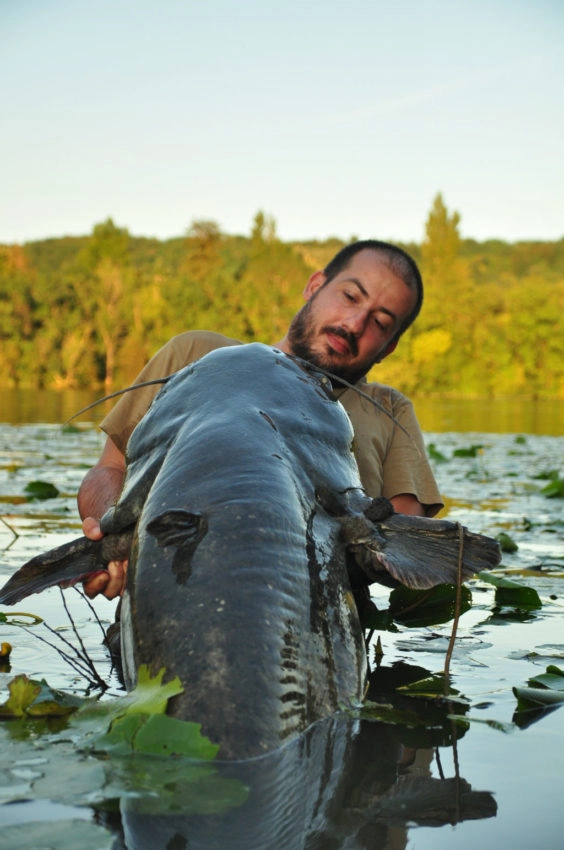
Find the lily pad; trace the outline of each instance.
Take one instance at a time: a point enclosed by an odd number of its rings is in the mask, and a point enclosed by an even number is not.
[[[30,500],[46,500],[58,497],[59,495],[59,491],[57,487],[50,482],[38,481],[32,481],[25,486],[24,491]]]
[[[495,601],[497,605],[526,609],[533,609],[542,608],[542,603],[536,589],[519,584],[511,580],[486,571],[482,571],[476,575],[483,581],[491,584],[496,587]]]
[[[414,627],[429,626],[450,621],[455,617],[457,589],[455,585],[443,584],[427,590],[416,590],[401,586],[394,589],[390,595],[390,612],[393,619],[404,625]],[[461,591],[460,613],[464,613],[471,608],[472,596],[468,587],[462,586]]]
[[[528,687],[516,687],[512,689],[517,701],[517,709],[512,720],[522,728],[524,728],[564,703],[564,672],[554,665],[549,665],[545,673],[529,679]]]

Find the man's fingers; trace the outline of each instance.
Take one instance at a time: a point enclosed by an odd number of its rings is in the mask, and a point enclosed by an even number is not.
[[[128,561],[110,561],[107,566],[110,578],[104,591],[104,595],[109,599],[113,599],[117,596],[122,595],[125,587],[125,583]]]
[[[89,580],[83,583],[83,587],[86,597],[93,598],[99,594],[104,592],[110,579],[110,575],[109,572],[100,572]]]
[[[121,595],[125,587],[125,583],[128,560],[122,561],[112,561],[108,563],[106,571],[97,574],[87,581],[83,583],[84,592],[89,598],[93,598],[101,593],[109,600]]]
[[[100,524],[99,520],[93,517],[84,517],[82,524],[83,534],[88,538],[92,540],[98,540],[102,538],[103,534],[100,528]]]

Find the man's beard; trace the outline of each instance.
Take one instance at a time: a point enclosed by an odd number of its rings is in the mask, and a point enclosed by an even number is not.
[[[363,365],[357,363],[354,367],[339,363],[339,354],[329,352],[317,352],[312,349],[310,341],[315,331],[311,307],[315,296],[302,307],[291,323],[288,332],[288,338],[292,353],[319,368],[324,369],[347,382],[354,384],[364,376],[372,364],[371,362]],[[331,326],[325,326],[321,328],[321,333],[329,333],[341,337],[347,341],[352,356],[356,356],[358,352],[357,340],[353,335],[346,332],[343,328]],[[338,386],[339,382],[334,380],[333,385]]]

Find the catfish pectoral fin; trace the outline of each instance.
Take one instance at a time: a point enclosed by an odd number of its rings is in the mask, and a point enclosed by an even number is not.
[[[456,523],[400,514],[395,514],[371,530],[367,523],[361,527],[358,521],[345,534],[349,549],[369,581],[381,581],[382,567],[404,585],[417,589],[425,589],[441,584],[457,584],[459,556],[462,558],[462,580],[465,581],[481,570],[494,568],[502,559],[498,542],[486,536],[474,533]]]
[[[8,581],[0,591],[0,604],[13,605],[30,595],[59,584],[75,583],[91,573],[100,571],[103,567],[100,559],[101,549],[101,541],[92,541],[85,537],[81,537],[34,557],[18,570]]]
[[[96,541],[81,537],[34,557],[18,570],[8,581],[0,591],[0,603],[8,605],[15,604],[28,596],[56,585],[69,586],[84,580],[105,568],[109,560],[122,560],[128,557],[132,535],[131,530],[122,534],[108,535]]]

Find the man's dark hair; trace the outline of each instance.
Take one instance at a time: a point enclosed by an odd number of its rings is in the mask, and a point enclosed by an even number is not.
[[[413,309],[403,322],[394,337],[396,340],[414,321],[420,312],[423,300],[423,284],[421,274],[415,261],[406,251],[393,244],[377,240],[369,239],[351,243],[339,251],[323,270],[327,279],[324,283],[329,283],[337,274],[346,269],[354,256],[361,251],[368,249],[379,253],[387,267],[411,289],[416,292],[416,302]]]

